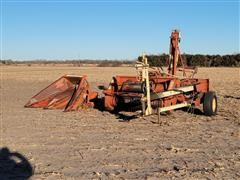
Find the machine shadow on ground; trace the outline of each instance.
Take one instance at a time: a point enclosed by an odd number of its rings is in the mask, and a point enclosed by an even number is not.
[[[181,110],[188,113],[196,115],[204,115],[203,110],[202,112],[199,108],[193,107],[185,107],[181,109],[179,110]]]

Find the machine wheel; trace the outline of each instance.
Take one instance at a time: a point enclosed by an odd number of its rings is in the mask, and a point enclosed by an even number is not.
[[[217,98],[215,92],[211,91],[207,92],[204,95],[203,108],[203,112],[204,110],[205,115],[210,116],[216,115],[217,113]]]

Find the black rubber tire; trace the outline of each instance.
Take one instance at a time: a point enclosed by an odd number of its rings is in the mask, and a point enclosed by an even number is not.
[[[211,91],[210,91],[208,92],[207,92],[204,94],[203,107],[204,114],[207,116],[213,116],[217,114],[217,98],[215,92]]]

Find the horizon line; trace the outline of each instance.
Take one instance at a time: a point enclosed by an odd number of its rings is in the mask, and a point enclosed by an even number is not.
[[[26,59],[16,58],[18,59],[12,58],[4,59],[0,59],[0,61],[132,61],[138,59],[141,55],[137,56],[139,57],[131,58],[53,58],[55,59],[49,58],[34,58]],[[240,52],[235,52],[235,53],[217,54],[204,54],[198,53],[194,54],[188,53],[183,53],[180,55],[195,55],[212,56],[219,56],[236,55],[240,55]],[[145,54],[148,56],[155,56],[168,55],[168,53],[163,53],[159,54]]]

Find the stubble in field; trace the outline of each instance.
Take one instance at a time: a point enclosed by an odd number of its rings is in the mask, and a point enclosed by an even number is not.
[[[126,75],[135,74],[134,68],[127,67],[115,68],[83,67],[48,67],[4,66],[0,68],[3,74],[1,82],[1,114],[2,118],[1,145],[20,152],[26,156],[34,169],[33,179],[49,177],[55,179],[77,178],[87,179],[98,178],[109,179],[124,178],[128,179],[161,178],[170,178],[175,177],[181,179],[185,178],[236,179],[240,178],[240,122],[239,118],[240,100],[240,86],[239,82],[240,68],[200,68],[197,76],[201,78],[210,78],[210,89],[216,91],[218,99],[218,116],[210,117],[188,113],[178,110],[167,116],[161,116],[161,125],[156,124],[157,116],[151,116],[144,118],[137,118],[127,122],[121,122],[118,116],[105,111],[102,112],[96,109],[89,109],[76,112],[65,113],[60,110],[27,109],[22,106],[35,94],[50,83],[65,74],[87,75],[91,87],[96,90],[99,84],[107,85],[113,75]]]

